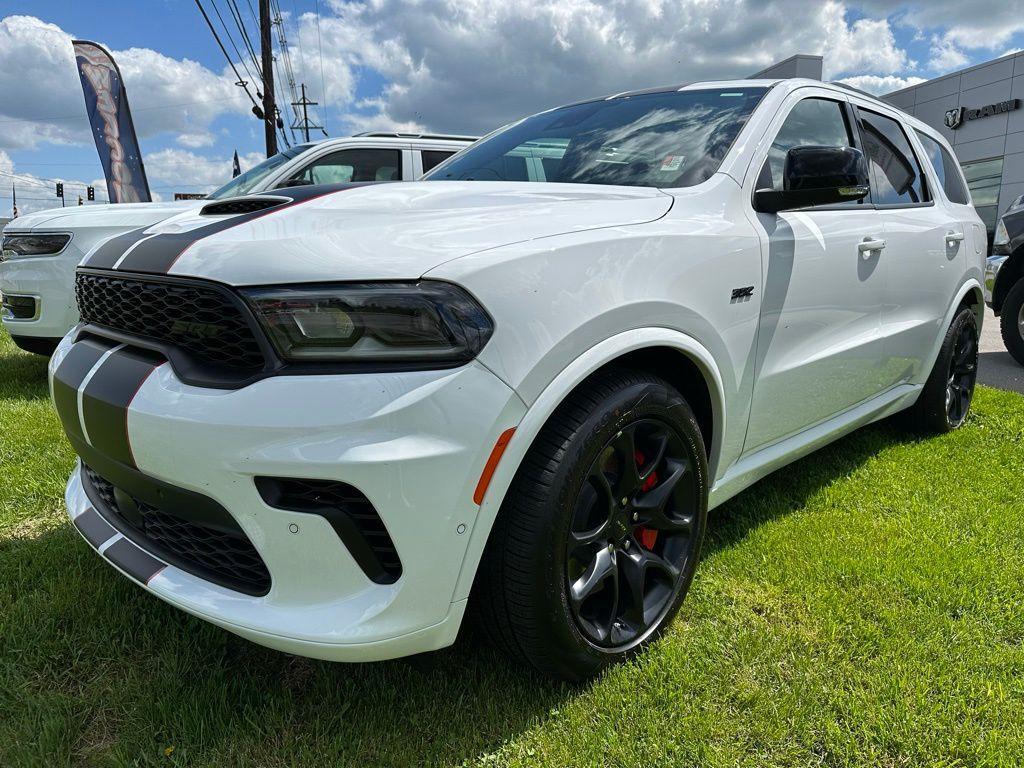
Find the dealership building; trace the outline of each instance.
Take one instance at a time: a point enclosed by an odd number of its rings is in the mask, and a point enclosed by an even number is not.
[[[1024,190],[1024,51],[968,68],[883,96],[884,100],[902,109],[940,131],[953,146],[966,176],[976,208],[989,229],[990,237],[999,216]]]

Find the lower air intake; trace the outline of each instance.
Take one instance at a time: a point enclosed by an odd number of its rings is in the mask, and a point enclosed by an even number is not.
[[[97,511],[115,527],[145,550],[187,572],[232,590],[258,596],[267,594],[272,580],[265,564],[250,540],[240,528],[232,530],[204,525],[169,510],[155,507],[132,497],[117,488],[83,463],[83,483]]]
[[[280,509],[322,516],[329,522],[367,577],[378,584],[392,584],[402,575],[402,565],[393,541],[383,522],[371,503],[359,490],[345,483],[334,481],[259,477],[255,479],[257,487],[267,505]]]

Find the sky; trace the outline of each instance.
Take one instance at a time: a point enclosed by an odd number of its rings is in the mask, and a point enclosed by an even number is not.
[[[712,78],[743,77],[796,53],[824,55],[825,79],[842,80],[874,93],[884,93],[1024,48],[1024,14],[1008,0],[923,0],[915,2],[800,0],[277,0],[295,82],[306,84],[315,117],[331,137],[370,129],[481,134],[519,117],[568,102],[638,88]],[[89,128],[70,40],[89,39],[110,49],[123,74],[154,198],[170,199],[174,192],[209,191],[230,178],[232,153],[237,150],[243,170],[265,158],[262,125],[193,0],[0,0],[0,216],[10,216],[13,183],[22,213],[59,205],[52,182],[63,180],[69,205],[92,183],[99,201],[107,198],[102,172]],[[254,15],[258,0],[201,0],[243,79],[251,80],[254,69],[231,13],[236,7],[254,47],[259,46]],[[275,48],[282,76],[285,60],[275,29]],[[226,35],[215,12],[219,11],[232,35]]]

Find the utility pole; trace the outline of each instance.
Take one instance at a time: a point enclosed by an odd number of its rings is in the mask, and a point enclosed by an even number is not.
[[[301,86],[301,91],[302,95],[300,100],[296,102],[292,102],[292,107],[301,107],[303,116],[300,122],[297,118],[291,127],[303,131],[306,142],[310,142],[309,129],[322,129],[322,126],[311,123],[308,117],[307,106],[315,106],[319,103],[306,98],[305,86],[304,82]]]
[[[270,0],[259,0],[261,64],[263,78],[262,101],[262,108],[264,119],[266,150],[268,158],[277,153],[276,118],[276,109],[274,93],[273,70],[273,54],[271,40],[271,25]]]

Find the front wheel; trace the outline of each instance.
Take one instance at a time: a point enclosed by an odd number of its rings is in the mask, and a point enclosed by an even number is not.
[[[979,350],[979,334],[974,311],[965,307],[959,311],[948,329],[931,373],[916,403],[906,412],[913,426],[922,431],[936,433],[948,432],[960,427],[966,420],[972,400],[976,381]]]
[[[1024,366],[1024,279],[1019,279],[1007,294],[1002,307],[1000,322],[1001,335],[1007,350],[1018,363]]]
[[[707,519],[707,461],[700,429],[688,404],[674,388],[656,376],[624,370],[600,373],[580,386],[554,414],[534,442],[508,492],[480,567],[472,600],[487,635],[504,651],[545,673],[568,679],[584,679],[640,650],[661,633],[680,607],[696,568]]]

